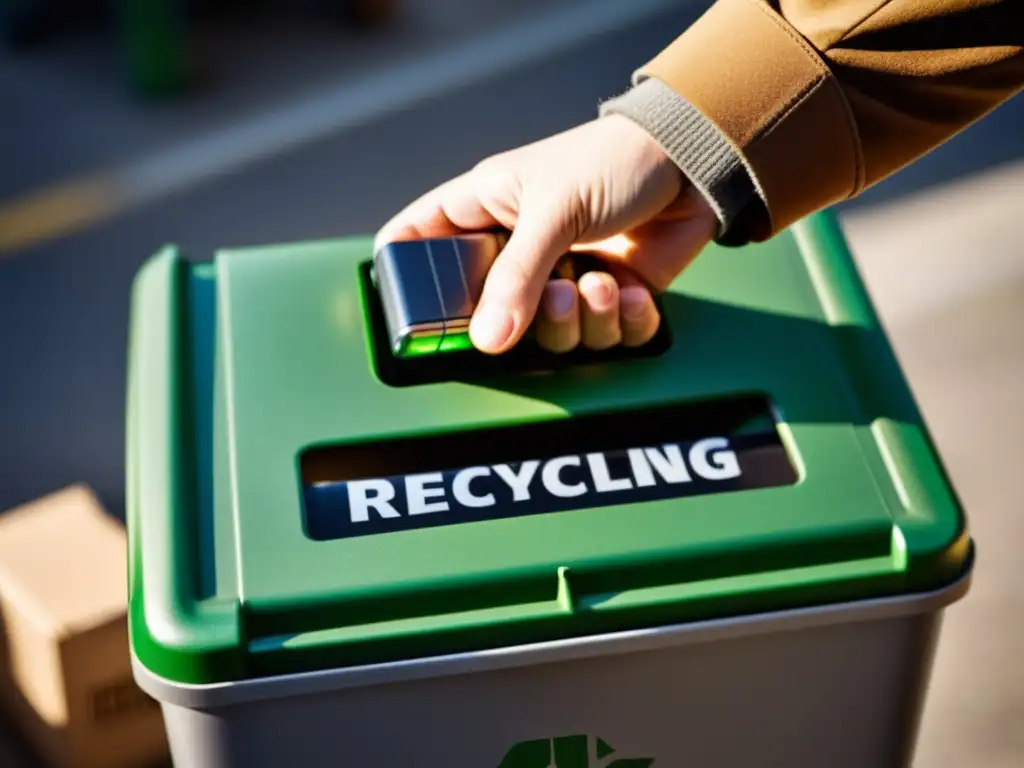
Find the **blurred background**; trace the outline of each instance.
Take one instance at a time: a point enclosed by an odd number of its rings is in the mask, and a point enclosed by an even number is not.
[[[140,263],[168,240],[205,259],[215,248],[372,232],[408,200],[486,156],[592,118],[599,101],[625,89],[631,71],[678,35],[709,4],[704,0],[404,0],[0,0],[0,510],[9,508],[75,482],[89,483],[112,514],[123,515],[123,411],[129,284]],[[1018,550],[1024,540],[1024,459],[1016,434],[1024,425],[1024,103],[1019,97],[915,165],[840,208],[844,228],[967,510],[981,552],[973,591],[947,615],[918,755],[919,768],[1006,768],[1024,765],[1024,583]],[[36,765],[10,730],[0,729],[0,766]]]

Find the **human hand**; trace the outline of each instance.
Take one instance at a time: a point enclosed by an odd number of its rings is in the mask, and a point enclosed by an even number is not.
[[[648,133],[626,118],[613,114],[523,147],[495,155],[416,200],[388,222],[377,235],[377,246],[393,241],[447,236],[501,226],[513,233],[492,266],[469,330],[475,347],[492,355],[509,350],[518,342],[535,317],[538,343],[553,352],[567,352],[581,343],[590,349],[605,349],[616,345],[639,346],[652,339],[660,323],[650,290],[663,291],[717,233],[717,216]],[[590,271],[575,281],[549,278],[557,260],[574,248],[601,254],[608,271]]]

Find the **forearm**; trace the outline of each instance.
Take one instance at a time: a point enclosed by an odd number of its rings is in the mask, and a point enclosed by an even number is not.
[[[634,75],[635,89],[602,106],[602,113],[621,113],[645,126],[712,204],[723,225],[720,236],[726,243],[766,239],[808,213],[850,197],[923,155],[1016,94],[1024,83],[1024,12],[1017,1],[855,0],[833,3],[825,13],[815,0],[790,0],[780,12],[779,3],[766,0],[720,0],[690,29]]]

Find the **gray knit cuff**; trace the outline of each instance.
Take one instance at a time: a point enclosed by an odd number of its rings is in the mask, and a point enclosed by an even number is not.
[[[661,81],[652,77],[644,80],[624,94],[600,105],[600,115],[617,114],[627,117],[649,132],[671,159],[702,194],[716,214],[720,223],[718,237],[723,237],[740,213],[758,192],[751,171],[746,167],[744,158],[717,126],[686,100]]]

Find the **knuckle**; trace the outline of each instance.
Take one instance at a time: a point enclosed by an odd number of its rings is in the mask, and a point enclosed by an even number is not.
[[[506,159],[503,155],[493,155],[478,162],[472,169],[472,174],[480,184],[493,184],[507,177],[510,172],[510,166]]]
[[[501,156],[494,156],[481,161],[474,168],[470,174],[470,182],[478,197],[486,208],[501,221],[509,224],[517,218],[523,194],[523,185],[520,172],[515,165]]]

